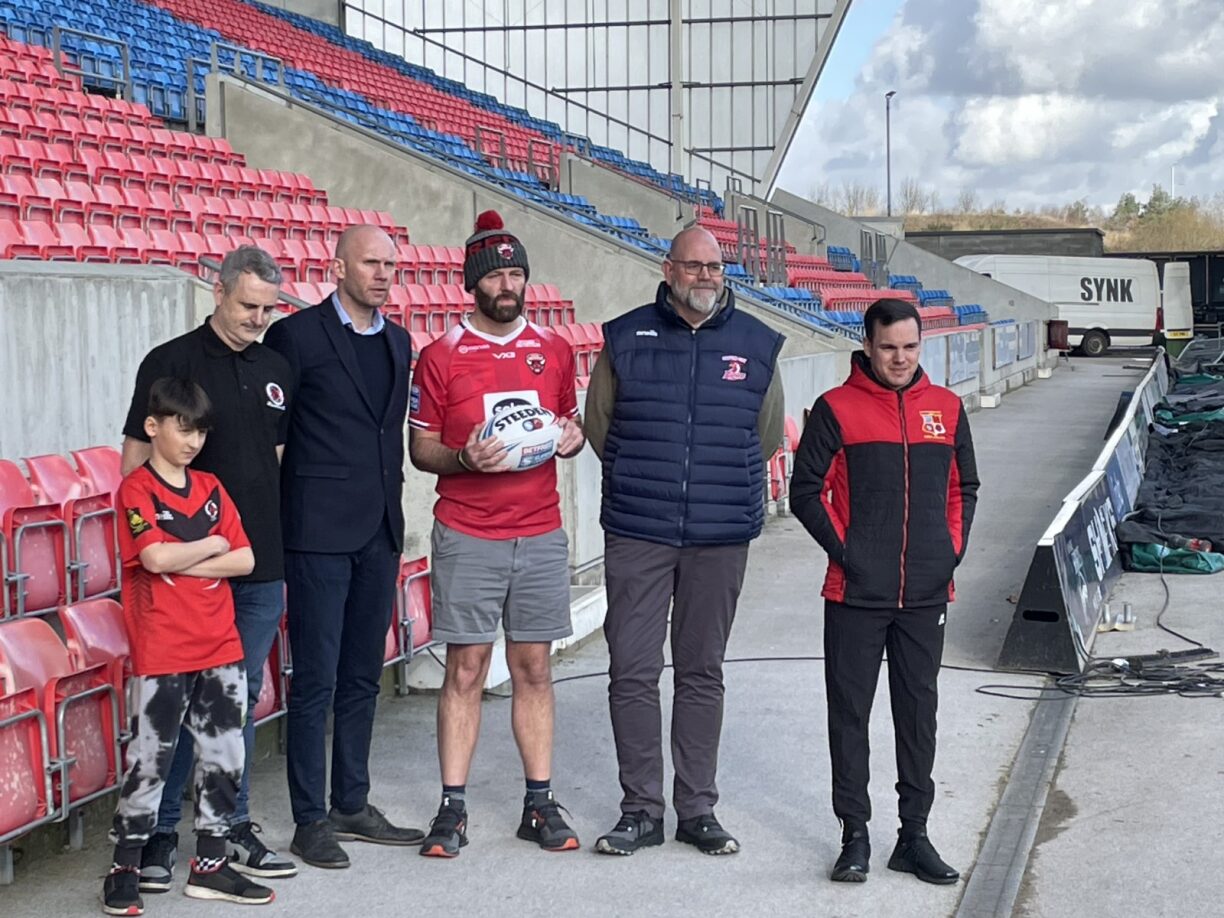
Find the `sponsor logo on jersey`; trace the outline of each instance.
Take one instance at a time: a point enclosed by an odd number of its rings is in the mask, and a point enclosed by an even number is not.
[[[651,337],[658,337],[658,331],[651,329],[647,329],[643,330],[637,330],[635,333],[636,336]]]
[[[172,521],[174,517],[171,511],[163,509],[156,512],[155,515],[155,519],[159,521]]]
[[[519,339],[515,341],[516,346],[523,348],[539,348],[543,346],[540,341],[536,339]]]
[[[204,506],[204,511],[208,519],[213,522],[216,522],[219,517],[219,506],[215,500],[210,499]]]
[[[516,351],[503,351],[505,352],[492,353],[491,356],[495,359],[504,360],[516,357]]]
[[[282,389],[276,382],[268,382],[265,388],[267,398],[266,406],[282,411],[285,410],[285,397]]]
[[[534,390],[520,390],[514,391],[485,393],[483,397],[484,417],[490,418],[499,412],[511,408],[529,406],[536,406],[540,404],[538,393]]]
[[[466,354],[472,352],[490,349],[490,345],[486,343],[482,344],[468,345],[460,345],[457,349],[460,354]]]
[[[735,355],[725,355],[720,359],[728,365],[721,378],[726,381],[744,381],[747,377],[743,367],[747,362],[747,358]]]
[[[525,361],[529,369],[534,373],[538,375],[544,371],[546,364],[546,358],[542,353],[532,352],[525,355]]]
[[[131,535],[135,538],[143,533],[152,529],[152,524],[145,520],[137,509],[133,508],[126,508],[125,513]]]

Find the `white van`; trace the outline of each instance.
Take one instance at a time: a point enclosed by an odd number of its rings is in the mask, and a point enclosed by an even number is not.
[[[1100,356],[1111,346],[1139,346],[1151,344],[1157,332],[1169,339],[1193,337],[1193,317],[1187,264],[1171,263],[1165,266],[1165,289],[1161,291],[1156,263],[1149,260],[1055,256],[1001,255],[977,255],[958,258],[955,263],[1055,305],[1057,317],[1068,322],[1069,344],[1088,356]]]

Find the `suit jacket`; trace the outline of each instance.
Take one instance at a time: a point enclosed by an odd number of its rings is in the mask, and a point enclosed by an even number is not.
[[[265,343],[289,359],[296,381],[281,472],[283,529],[286,550],[322,553],[351,553],[369,543],[386,515],[398,550],[402,550],[404,523],[402,507],[405,420],[408,400],[411,347],[409,335],[402,327],[387,321],[384,332],[393,358],[394,382],[386,410],[379,418],[372,407],[351,340],[352,332],[343,326],[330,299],[274,323],[266,333]]]

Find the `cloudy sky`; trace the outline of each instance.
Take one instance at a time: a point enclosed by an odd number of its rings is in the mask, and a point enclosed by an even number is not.
[[[972,189],[982,203],[1004,199],[1011,208],[1067,203],[1079,199],[1111,208],[1125,190],[1146,197],[1154,182],[1169,187],[1171,168],[1175,167],[1177,194],[1209,197],[1224,190],[1224,4],[1219,0],[1060,0],[1052,3],[1021,0],[855,0],[779,178],[779,186],[806,196],[820,183],[860,182],[885,190],[884,93],[892,88],[892,164],[894,208],[902,179],[909,177],[938,190],[945,205],[953,205],[962,189]]]

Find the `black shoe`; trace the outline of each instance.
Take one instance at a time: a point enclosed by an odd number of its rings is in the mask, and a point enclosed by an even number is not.
[[[449,858],[457,857],[462,847],[469,843],[466,835],[467,821],[466,809],[462,802],[453,803],[448,795],[444,795],[436,817],[432,820],[428,836],[424,838],[420,852],[422,856]]]
[[[948,885],[958,882],[960,874],[942,860],[925,834],[920,834],[909,838],[899,840],[887,865],[890,870],[915,874],[923,882],[941,885]]]
[[[525,803],[522,820],[517,831],[518,838],[535,842],[542,848],[549,851],[576,850],[581,846],[576,832],[570,827],[561,813],[562,807],[557,803],[550,789],[544,802],[539,804],[531,802]]]
[[[149,838],[142,851],[139,879],[139,887],[142,892],[159,893],[169,891],[172,886],[174,866],[176,862],[178,838],[177,833],[153,833]]]
[[[102,896],[104,913],[108,915],[127,916],[138,916],[143,914],[144,904],[139,892],[140,874],[136,868],[114,870],[106,876]]]
[[[257,836],[262,831],[259,825],[248,820],[231,827],[227,837],[227,849],[230,865],[237,871],[246,875],[264,878],[287,878],[297,875],[297,864],[265,846]]]
[[[334,828],[336,839],[362,841],[380,844],[405,846],[421,844],[426,834],[421,829],[397,827],[390,823],[382,812],[374,806],[368,804],[356,814],[347,815],[342,813],[334,807],[329,811],[328,818]]]
[[[611,831],[597,839],[595,850],[600,853],[615,855],[631,855],[640,848],[662,845],[664,840],[662,819],[656,820],[643,811],[622,814],[621,818]]]
[[[337,842],[334,829],[330,821],[324,819],[305,825],[298,825],[289,849],[309,865],[322,868],[333,869],[347,868],[351,865],[348,856]]]
[[[735,854],[741,849],[737,840],[723,828],[713,813],[711,813],[689,819],[679,820],[675,837],[677,841],[695,845],[703,854],[716,855]]]
[[[275,893],[271,889],[256,884],[238,872],[225,860],[221,860],[219,867],[206,871],[198,869],[197,860],[193,860],[190,875],[184,890],[186,896],[194,898],[217,901],[224,901],[242,904],[266,904],[274,901]]]
[[[830,874],[830,880],[837,882],[865,882],[869,871],[870,850],[869,835],[864,827],[844,830],[842,849]]]

